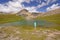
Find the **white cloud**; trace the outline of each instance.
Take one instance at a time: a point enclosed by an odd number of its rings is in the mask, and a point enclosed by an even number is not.
[[[47,0],[47,6],[49,4],[51,0]]]
[[[10,1],[5,4],[0,4],[0,12],[8,12],[6,13],[13,12],[17,12],[23,8],[21,4],[21,2],[24,2],[21,0],[12,0],[14,1]],[[6,5],[8,6],[5,6]]]
[[[53,4],[53,5],[47,8],[47,12],[48,11],[54,10],[60,8],[60,6],[57,5],[59,4]]]
[[[51,2],[56,2],[58,0],[54,0]]]
[[[32,7],[26,7],[24,8],[30,11],[28,12],[37,12],[36,9],[36,7],[34,6]]]
[[[11,10],[5,6],[0,4],[0,12],[9,12]]]
[[[16,12],[20,11],[20,10],[25,8],[26,9],[30,11],[31,12],[36,12],[36,7],[26,7],[20,3],[24,2],[24,1],[29,3],[31,1],[29,0],[12,0],[14,1],[10,1],[3,5],[2,3],[1,5],[0,3],[0,12],[6,12],[7,13],[12,12]],[[6,5],[8,6],[3,6]]]
[[[30,2],[30,0],[12,0],[14,1],[10,1],[5,4],[0,4],[0,12],[7,12],[5,13],[13,12],[17,12],[24,8],[24,7],[21,3],[25,1],[26,2],[28,2],[26,3]],[[6,5],[8,6],[5,6]]]
[[[30,3],[31,0],[25,0],[25,2]]]
[[[38,6],[26,7],[22,6],[26,9],[30,11],[28,12],[40,12],[35,10],[41,7],[46,5],[43,1],[43,3],[38,5]]]
[[[42,2],[43,3],[38,5],[38,6],[26,7],[20,3],[25,2],[30,3],[30,1],[35,1],[33,0],[12,0],[14,1],[10,1],[5,4],[0,4],[0,12],[8,12],[6,13],[12,12],[16,12],[20,11],[20,10],[25,8],[26,9],[30,11],[31,12],[39,12],[37,11],[36,10],[36,9],[46,5],[52,0],[46,0],[47,2],[47,4],[43,2]],[[36,0],[36,1],[40,2],[37,0]],[[41,0],[39,1],[41,2]],[[47,9],[49,9],[48,7]],[[8,6],[5,6],[6,5]]]
[[[56,2],[58,0],[45,0],[47,3],[47,5],[50,3]]]
[[[46,3],[42,2],[43,3],[37,6],[38,8],[42,7],[46,5]]]

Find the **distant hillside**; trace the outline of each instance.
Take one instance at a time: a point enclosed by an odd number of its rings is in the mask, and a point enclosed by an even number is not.
[[[58,9],[54,9],[56,10],[49,11],[43,14],[45,16],[47,16],[55,14],[60,14],[60,8]]]
[[[34,18],[35,18],[41,14],[42,13],[38,13],[32,12],[32,13],[25,9],[22,10],[15,14],[18,16],[21,16],[27,18],[25,19],[30,20]]]

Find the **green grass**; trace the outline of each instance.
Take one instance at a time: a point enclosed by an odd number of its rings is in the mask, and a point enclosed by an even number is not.
[[[60,30],[60,26],[50,27],[51,28],[41,27],[37,27],[36,30],[35,30],[33,26],[25,25],[21,25],[23,26],[17,26],[5,27],[1,28],[0,31],[5,31],[3,32],[8,34],[7,35],[5,38],[9,38],[7,37],[11,36],[11,34],[15,36],[13,37],[17,36],[26,40],[30,39],[31,40],[45,40],[46,36],[47,35],[40,33],[43,31],[46,30],[52,30],[50,31],[56,30],[54,29]],[[25,20],[26,19],[20,16],[16,16],[15,14],[8,14],[6,15],[0,14],[0,24],[11,22],[13,22]],[[54,22],[52,23],[60,24],[60,14],[56,14],[56,15],[47,16],[43,17],[37,17],[36,20],[45,20],[49,22]],[[31,33],[37,33],[35,31],[39,31],[39,34],[34,34]],[[15,32],[18,31],[22,33],[20,34],[18,34]],[[40,38],[39,35],[41,36]],[[27,32],[29,33],[26,33]],[[40,34],[43,34],[41,35]],[[15,31],[15,30],[16,30],[16,31]],[[41,31],[41,32],[40,32],[40,31]]]
[[[45,21],[57,24],[57,25],[50,28],[51,29],[55,29],[60,30],[60,14],[55,14],[53,15],[41,17],[37,17],[36,20],[45,20]]]
[[[16,16],[16,14],[0,14],[0,24],[12,22],[20,21],[25,20],[25,18],[20,16]],[[47,16],[41,17],[37,17],[36,20],[46,20],[46,21],[58,24],[58,26],[52,27],[49,29],[56,29],[60,30],[60,25],[59,27],[60,21],[60,14],[56,14],[54,15]],[[33,26],[29,27],[31,28],[28,27],[29,25],[28,26],[26,25],[22,25],[25,31],[25,28],[29,29],[27,30],[34,29],[32,28]],[[43,27],[42,26],[42,28],[43,28]],[[26,27],[25,27],[25,26],[26,26]]]
[[[11,22],[20,21],[24,20],[24,18],[20,16],[16,16],[16,14],[0,14],[0,24]]]
[[[52,23],[60,24],[60,14],[55,14],[53,15],[41,17],[38,17],[35,19],[40,20],[45,20],[49,22],[54,22]]]

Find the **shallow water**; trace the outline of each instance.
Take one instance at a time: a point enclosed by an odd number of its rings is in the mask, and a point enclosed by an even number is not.
[[[36,25],[42,27],[49,27],[57,25],[56,24],[49,22],[48,22],[44,20],[31,20],[27,21],[20,21],[8,23],[2,24],[0,24],[0,26],[17,26],[17,25],[21,26],[26,25],[30,26],[34,26],[34,22],[36,22]]]

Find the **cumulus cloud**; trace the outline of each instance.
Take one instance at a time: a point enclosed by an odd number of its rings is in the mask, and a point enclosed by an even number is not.
[[[0,4],[0,12],[9,12],[11,10],[5,6]]]
[[[10,1],[4,4],[0,4],[0,12],[7,12],[5,13],[13,12],[17,12],[23,9],[26,9],[30,11],[31,12],[39,12],[37,11],[36,10],[36,9],[44,6],[48,4],[49,4],[49,3],[51,0],[45,0],[46,1],[47,1],[47,3],[43,2],[42,2],[43,3],[38,5],[38,6],[26,7],[22,4],[20,3],[25,2],[30,3],[30,1],[35,1],[33,0],[13,0],[11,1]],[[38,3],[40,1],[41,2],[41,0],[36,0]],[[52,0],[53,3],[55,1],[57,0]],[[50,9],[50,8],[51,7],[47,8],[47,10]],[[53,5],[53,7],[57,7],[55,6]],[[52,6],[51,8],[52,9]]]
[[[37,9],[46,5],[44,2],[43,3],[38,5],[38,6],[26,7],[23,6],[23,8],[29,10],[29,12],[40,12],[35,10],[37,10]]]
[[[20,3],[24,2],[28,2],[27,3],[31,1],[29,0],[13,0],[11,1],[10,1],[4,4],[0,4],[0,12],[7,12],[5,13],[13,12],[17,12],[24,8],[24,6]]]
[[[42,7],[46,5],[46,3],[42,2],[43,3],[37,6],[38,8]]]
[[[47,12],[48,11],[54,10],[60,8],[60,6],[57,5],[59,4],[53,4],[53,5],[47,8]]]
[[[47,3],[47,5],[50,3],[56,2],[58,0],[45,0]]]
[[[5,4],[0,4],[0,12],[6,12],[7,13],[12,12],[16,12],[22,9],[21,1],[22,2],[24,1],[21,0],[12,0],[14,1],[10,1]]]
[[[31,0],[25,0],[25,2],[30,3]]]
[[[32,6],[34,7],[26,7],[25,9],[29,10],[29,12],[39,12],[37,11],[36,11],[36,7]]]

